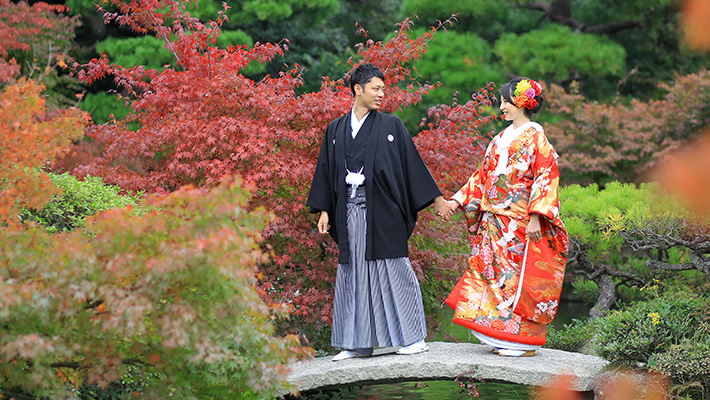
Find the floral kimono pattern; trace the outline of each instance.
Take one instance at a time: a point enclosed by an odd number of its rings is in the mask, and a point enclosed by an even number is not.
[[[542,127],[536,123],[529,122],[515,130],[511,126],[492,140],[487,149],[483,163],[453,198],[463,206],[468,224],[471,249],[467,269],[445,302],[455,310],[453,322],[494,338],[533,345],[545,345],[547,327],[557,312],[568,250],[568,236],[559,214],[557,154],[545,136]],[[537,242],[527,240],[526,228],[532,212],[541,215],[542,239]]]

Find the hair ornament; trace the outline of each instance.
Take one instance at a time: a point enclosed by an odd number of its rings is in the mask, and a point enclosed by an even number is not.
[[[514,105],[519,108],[524,108],[534,110],[538,103],[535,97],[540,95],[542,91],[542,86],[536,81],[527,79],[523,79],[517,83],[513,95]]]

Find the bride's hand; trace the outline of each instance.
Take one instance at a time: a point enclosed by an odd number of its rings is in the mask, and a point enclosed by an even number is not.
[[[526,231],[528,238],[535,242],[539,241],[542,237],[541,227],[540,222],[540,216],[536,213],[532,213],[530,216],[530,220],[527,226]]]

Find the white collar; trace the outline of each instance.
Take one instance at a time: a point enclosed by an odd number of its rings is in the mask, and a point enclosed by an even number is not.
[[[351,111],[351,122],[352,138],[354,139],[358,133],[370,113],[368,110],[368,112],[362,119],[358,121],[357,117],[353,108]]]
[[[498,162],[494,171],[493,174],[497,176],[506,174],[509,155],[508,149],[511,143],[521,134],[530,127],[532,127],[536,130],[543,131],[542,127],[537,122],[529,121],[514,129],[512,124],[507,127],[498,137],[496,140],[496,145],[498,148],[499,155]]]
[[[511,123],[501,134],[496,141],[496,145],[500,148],[505,148],[509,147],[513,140],[514,140],[529,127],[533,127],[536,131],[543,131],[543,129],[537,122],[529,121],[516,128],[515,129]]]

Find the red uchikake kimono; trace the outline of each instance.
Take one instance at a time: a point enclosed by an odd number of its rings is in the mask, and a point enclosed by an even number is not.
[[[568,236],[559,214],[557,154],[545,136],[542,127],[536,123],[530,122],[513,131],[515,139],[506,146],[502,139],[503,133],[496,136],[488,146],[483,163],[454,197],[463,206],[469,229],[471,249],[467,270],[445,301],[455,312],[453,322],[493,338],[532,345],[545,345],[547,326],[554,317],[558,309],[568,250]],[[541,215],[542,240],[536,242],[527,240],[526,229],[529,215],[534,212]],[[499,158],[505,159],[509,159],[498,166]]]

